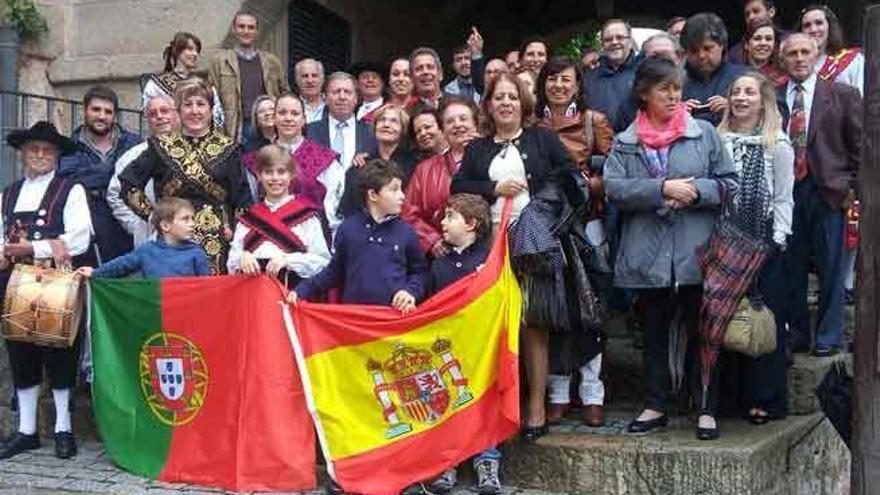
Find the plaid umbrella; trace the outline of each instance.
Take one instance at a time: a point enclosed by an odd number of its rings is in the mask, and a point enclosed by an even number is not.
[[[703,389],[702,407],[705,409],[707,401],[707,392],[712,371],[719,356],[726,329],[734,314],[741,299],[747,291],[758,271],[772,251],[767,243],[748,234],[732,222],[727,220],[721,220],[716,226],[706,245],[698,250],[699,262],[703,272],[703,292],[700,316],[701,325],[700,340],[701,377]]]

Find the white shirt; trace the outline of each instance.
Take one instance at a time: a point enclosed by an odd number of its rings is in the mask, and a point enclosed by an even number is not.
[[[343,152],[341,153],[340,162],[346,167],[351,166],[356,150],[356,120],[353,115],[346,121],[347,125],[342,129],[343,143]],[[338,121],[333,116],[328,115],[328,122],[329,140],[330,148],[332,149],[334,138],[336,134]]]
[[[527,181],[527,176],[523,160],[518,149],[511,144],[504,147],[493,159],[489,167],[488,174],[490,179],[497,182],[505,180],[516,180]],[[524,189],[513,197],[513,204],[510,221],[511,224],[515,222],[524,208],[530,201],[530,195],[528,189]],[[493,224],[500,224],[504,204],[506,198],[500,195],[495,201],[491,208],[492,220]]]
[[[377,99],[370,102],[363,102],[356,112],[356,119],[359,121],[363,119],[367,114],[383,105],[384,101],[382,97],[377,98]]]
[[[311,107],[305,98],[301,98],[306,118],[306,122],[307,124],[319,121],[323,118],[323,115],[326,104],[322,97],[320,101],[319,105],[315,107]]]
[[[329,228],[334,235],[343,219],[337,217],[338,207],[344,192],[345,179],[346,173],[351,164],[347,167],[343,166],[338,160],[334,160],[327,168],[318,175],[317,180],[325,186],[326,190],[323,205]]]
[[[81,185],[76,184],[71,189],[63,209],[63,220],[65,232],[57,238],[62,240],[70,256],[77,256],[85,253],[89,246],[92,231],[92,227],[85,190]],[[24,212],[37,211],[48,187],[55,174],[55,170],[32,179],[25,177],[21,190],[13,211],[18,212]],[[48,239],[30,241],[33,247],[35,259],[46,259],[54,257]],[[0,196],[0,232],[4,233],[0,239],[0,246],[6,243],[3,218],[6,213],[2,211],[3,203],[2,193]]]
[[[814,72],[808,79],[801,83],[804,89],[804,99],[805,121],[807,134],[809,134],[811,115],[811,110],[817,82],[817,76]],[[796,92],[795,88],[797,83],[790,79],[786,89],[786,101],[790,114],[793,112],[794,99]]]
[[[106,196],[106,201],[110,207],[113,215],[133,238],[135,248],[150,240],[154,234],[151,224],[143,220],[140,216],[133,212],[120,196],[121,186],[118,175],[143,152],[147,149],[149,143],[145,141],[133,147],[120,156],[115,165],[115,170],[108,185]],[[151,204],[155,204],[155,196],[152,178],[147,184],[144,190],[148,200]]]
[[[855,57],[841,73],[835,78],[834,82],[841,83],[856,87],[862,96],[864,96],[864,73],[865,59],[863,54],[859,53]],[[827,55],[821,55],[814,66],[814,72],[818,73],[824,65],[827,59]]]
[[[269,241],[264,241],[257,246],[252,253],[258,259],[272,259],[278,256],[285,256],[287,268],[303,278],[307,278],[313,276],[322,270],[330,262],[330,255],[320,220],[314,216],[292,227],[291,231],[301,240],[306,247],[307,251],[303,253],[285,253],[275,244]],[[228,258],[227,266],[229,273],[236,273],[240,266],[243,253],[243,243],[250,230],[243,222],[237,222]],[[269,208],[273,212],[295,198],[291,196],[285,200],[276,204],[264,201]]]

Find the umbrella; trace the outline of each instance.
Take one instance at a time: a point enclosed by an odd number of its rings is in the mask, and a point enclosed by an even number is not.
[[[722,220],[716,226],[706,245],[698,250],[699,262],[703,272],[703,293],[700,314],[700,340],[701,380],[703,388],[702,408],[706,407],[710,378],[720,352],[725,333],[742,297],[746,293],[758,271],[770,254],[771,248],[767,243],[748,234],[742,229],[730,221]]]

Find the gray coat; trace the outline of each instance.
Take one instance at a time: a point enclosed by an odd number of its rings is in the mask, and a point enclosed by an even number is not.
[[[661,190],[664,177],[652,178],[649,173],[644,149],[638,140],[634,123],[616,137],[604,168],[605,189],[609,201],[619,209],[621,216],[621,236],[615,264],[615,286],[629,288],[659,288],[683,285],[702,284],[702,274],[695,250],[707,241],[721,210],[722,202],[733,196],[738,188],[738,178],[731,160],[717,132],[710,123],[689,118],[684,136],[670,146],[666,179],[693,178],[700,197],[695,204],[684,209],[675,211],[665,205]]]

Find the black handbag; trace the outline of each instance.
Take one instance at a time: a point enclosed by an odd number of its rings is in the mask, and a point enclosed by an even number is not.
[[[852,426],[852,385],[853,379],[843,362],[837,361],[828,371],[818,387],[816,391],[822,409],[846,445],[850,447]]]

